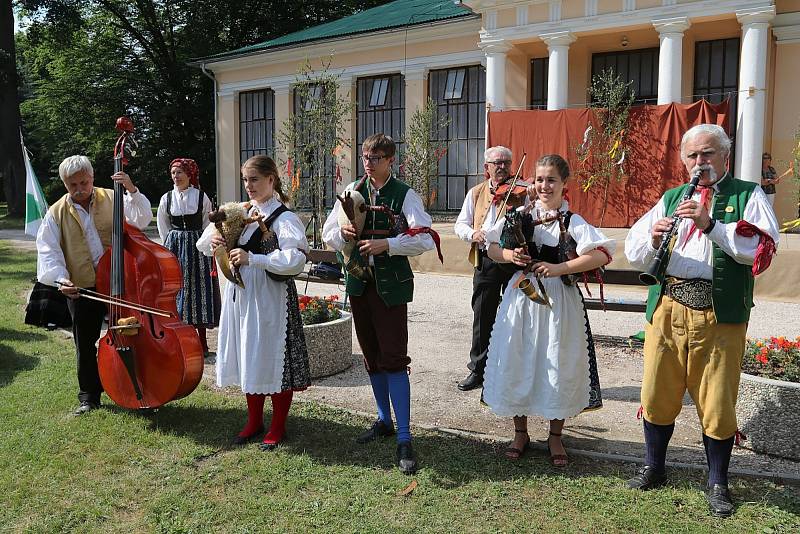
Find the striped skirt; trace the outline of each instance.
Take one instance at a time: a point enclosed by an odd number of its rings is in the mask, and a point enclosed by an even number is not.
[[[181,266],[183,277],[183,288],[177,294],[177,309],[183,321],[188,324],[213,328],[219,324],[220,305],[219,286],[216,276],[211,276],[213,258],[207,257],[197,250],[196,243],[202,232],[198,230],[177,230],[173,229],[168,234],[164,244],[178,259]]]

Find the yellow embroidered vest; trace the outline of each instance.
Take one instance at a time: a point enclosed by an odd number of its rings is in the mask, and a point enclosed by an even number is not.
[[[95,271],[90,250],[86,240],[85,233],[80,217],[74,205],[67,200],[70,195],[66,194],[49,208],[50,212],[60,229],[60,245],[64,255],[70,279],[77,287],[95,287]],[[110,247],[111,241],[113,214],[113,190],[94,187],[93,200],[90,206],[91,214],[102,244],[104,248]]]

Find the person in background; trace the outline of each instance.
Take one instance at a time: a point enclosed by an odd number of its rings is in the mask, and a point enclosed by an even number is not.
[[[774,207],[774,200],[776,193],[776,186],[779,181],[776,170],[771,166],[772,158],[770,153],[766,152],[762,154],[761,184],[762,188],[767,197],[770,205]]]
[[[170,163],[169,172],[174,185],[173,189],[162,196],[157,210],[157,225],[159,234],[165,247],[171,251],[179,260],[183,276],[183,287],[176,297],[178,312],[185,323],[195,326],[201,341],[205,357],[210,357],[206,334],[206,329],[216,327],[219,319],[219,289],[217,277],[212,275],[213,267],[213,259],[205,256],[197,250],[196,243],[203,231],[209,224],[208,215],[212,208],[211,200],[199,187],[199,169],[194,160],[186,158],[177,158]]]
[[[454,228],[456,235],[471,245],[470,258],[474,266],[472,299],[473,323],[468,376],[457,385],[459,390],[468,391],[482,386],[490,335],[502,294],[513,272],[494,262],[487,254],[486,234],[498,220],[503,220],[507,211],[515,209],[524,203],[526,194],[508,194],[508,201],[503,205],[504,195],[497,189],[509,180],[511,174],[512,150],[502,146],[487,148],[484,155],[484,170],[486,179],[469,190],[465,198]],[[522,181],[519,185],[528,185]]]

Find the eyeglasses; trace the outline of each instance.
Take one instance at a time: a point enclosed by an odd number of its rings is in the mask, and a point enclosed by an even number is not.
[[[368,162],[374,165],[386,157],[382,155],[378,156],[372,156],[362,155],[362,160],[366,163]]]
[[[501,166],[510,167],[511,163],[511,160],[496,160],[494,161],[488,161],[485,163],[493,164],[496,166]]]

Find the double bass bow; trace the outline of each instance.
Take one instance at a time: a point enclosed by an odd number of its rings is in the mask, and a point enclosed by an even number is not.
[[[181,321],[176,305],[176,296],[182,285],[181,267],[176,257],[167,249],[148,239],[141,231],[125,222],[123,206],[124,188],[115,181],[114,192],[112,243],[98,263],[96,281],[98,293],[83,295],[98,300],[105,298],[108,305],[108,331],[98,344],[98,370],[104,390],[115,403],[128,409],[152,409],[190,394],[201,380],[203,367],[203,350],[196,330]],[[127,117],[120,117],[115,125],[120,132],[114,150],[114,172],[120,172],[127,163],[126,150],[130,151],[129,142],[133,142],[133,125]]]

